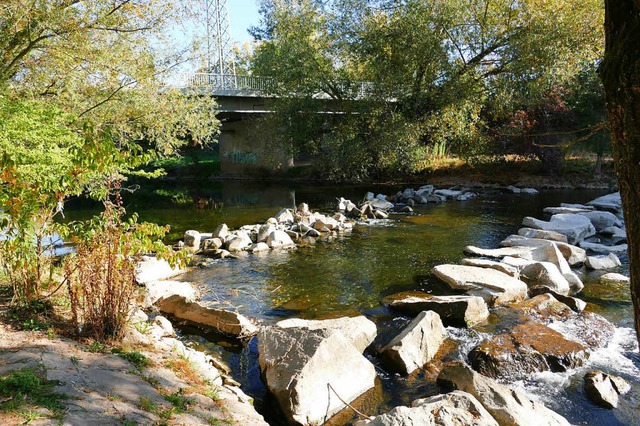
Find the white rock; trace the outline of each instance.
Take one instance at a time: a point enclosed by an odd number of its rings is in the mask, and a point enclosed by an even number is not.
[[[581,204],[561,203],[561,207],[574,208],[590,211],[592,211],[596,209],[594,208],[596,207],[592,206]]]
[[[604,282],[623,283],[629,283],[630,281],[629,277],[626,276],[621,274],[615,273],[607,273],[605,274],[600,276],[600,280]]]
[[[505,247],[497,249],[485,249],[473,246],[466,246],[463,250],[465,254],[494,258],[514,257],[525,258],[523,259],[530,258],[530,254],[536,247],[521,247],[517,246],[511,247]]]
[[[396,407],[387,413],[370,420],[357,421],[354,426],[427,426],[431,425],[446,426],[460,426],[464,425],[483,426],[498,426],[498,424],[477,399],[468,393],[460,391],[452,392],[414,401],[411,407],[401,406]]]
[[[535,426],[570,426],[569,422],[558,414],[547,408],[539,402],[533,400],[522,391],[510,388],[471,370],[468,366],[461,364],[445,367],[438,376],[437,383],[444,388],[461,390],[469,393],[476,397],[499,424],[504,425]]]
[[[292,223],[294,222],[294,218],[292,213],[291,210],[287,209],[282,209],[275,217],[278,223]]]
[[[589,256],[585,263],[587,267],[595,270],[612,269],[622,265],[618,257],[614,253],[610,253],[605,256]]]
[[[268,237],[266,243],[270,248],[287,247],[295,245],[295,244],[289,235],[285,232],[276,230],[271,233]]]
[[[363,316],[345,317],[323,320],[308,320],[293,318],[277,322],[276,326],[282,328],[303,328],[309,330],[324,330],[330,333],[342,333],[347,340],[351,342],[356,349],[361,353],[371,344],[377,335],[377,329],[375,323]]]
[[[189,230],[187,231],[186,231],[183,237],[184,242],[185,246],[191,248],[195,250],[199,250],[201,241],[201,233],[195,230]]]
[[[202,243],[202,246],[203,250],[216,250],[222,247],[223,243],[221,239],[219,238],[207,238],[209,239],[205,239]]]
[[[521,189],[517,187],[513,186],[508,186],[507,189],[508,190],[512,193],[516,194],[520,194],[521,193]]]
[[[374,386],[376,375],[374,366],[340,333],[331,333],[325,330],[311,330],[298,328],[286,329],[278,327],[268,327],[259,332],[258,340],[259,362],[265,383],[289,422],[305,425],[320,425],[328,418],[345,407],[340,398],[349,403]]]
[[[140,284],[145,284],[149,282],[166,279],[177,275],[185,271],[177,267],[173,269],[167,261],[150,256],[143,256],[141,261],[136,266],[135,273],[136,281]]]
[[[516,235],[511,235],[501,242],[500,245],[506,247],[541,247],[553,244],[557,247],[570,265],[573,266],[582,263],[586,260],[586,251],[582,248],[569,244],[558,241],[551,241],[543,239],[532,238],[528,238]]]
[[[276,230],[276,226],[270,223],[265,223],[265,224],[261,226],[258,233],[257,242],[265,242],[270,234],[274,231]]]
[[[231,252],[236,252],[244,250],[250,247],[253,243],[253,242],[247,233],[243,231],[235,231],[235,237],[231,238],[227,243],[227,250]]]
[[[369,202],[370,206],[374,208],[374,209],[389,210],[394,208],[394,204],[384,200],[376,199]]]
[[[376,195],[375,199],[383,201],[387,201],[387,197],[388,198],[386,195],[380,193]]]
[[[546,240],[557,241],[567,243],[567,238],[565,235],[552,231],[546,231],[537,229],[527,228],[522,228],[518,230],[518,235],[526,238],[537,239],[542,239]]]
[[[552,215],[559,214],[577,214],[585,212],[589,212],[593,211],[593,208],[589,209],[584,208],[566,207],[548,207],[543,209],[544,212]]]
[[[520,274],[522,280],[526,282],[531,287],[546,287],[560,294],[567,295],[570,290],[569,284],[557,267],[557,266],[549,262],[537,262],[525,267]]]
[[[612,213],[605,211],[593,211],[591,212],[585,212],[577,213],[583,216],[588,218],[596,229],[597,232],[600,232],[605,229],[613,226],[620,227],[622,226],[622,222]]]
[[[501,272],[516,278],[520,275],[518,269],[512,266],[502,262],[498,262],[490,260],[471,258],[465,258],[460,262],[464,265],[480,267],[485,268],[495,269]]]
[[[397,371],[408,374],[423,366],[434,357],[443,341],[447,337],[447,333],[438,314],[432,311],[423,311],[404,328],[401,333],[380,351],[384,361],[389,367]]]
[[[197,293],[194,287],[189,282],[171,281],[161,280],[163,281],[153,281],[145,284],[151,303],[155,303],[163,299],[176,295],[180,296],[189,301],[195,301],[197,297]]]
[[[252,253],[256,253],[265,252],[270,250],[268,245],[267,244],[263,242],[258,242],[260,243],[255,243],[250,246],[249,251]]]
[[[227,225],[223,223],[223,224],[220,225],[213,231],[212,236],[214,238],[220,238],[224,242],[229,233],[229,229]]]
[[[365,196],[365,200],[368,201],[372,201],[375,197],[375,196],[373,192],[367,192]]]
[[[570,244],[575,244],[591,236],[595,235],[595,229],[590,220],[583,216],[576,214],[557,214],[552,216],[549,222],[542,221],[531,217],[525,217],[522,223],[526,227],[553,231],[566,235]]]
[[[527,295],[527,285],[523,282],[499,271],[495,270],[471,266],[457,265],[438,265],[432,269],[432,273],[454,289],[458,289],[467,290],[468,294],[482,297],[488,304],[503,304],[515,301],[523,300]]]
[[[602,244],[592,243],[586,242],[584,241],[580,243],[580,247],[586,250],[589,250],[598,253],[623,253],[627,252],[628,248],[628,244],[621,244],[613,246],[607,246]]]
[[[587,203],[587,205],[591,205],[601,210],[604,210],[618,212],[622,210],[622,202],[621,197],[619,192],[614,193],[599,197]]]
[[[539,193],[539,191],[533,188],[523,188],[519,191],[523,194],[531,195],[535,195]]]
[[[433,194],[438,195],[448,198],[454,198],[462,194],[462,191],[453,190],[449,189],[442,189],[438,190],[435,190]]]
[[[217,332],[241,338],[252,336],[258,332],[258,328],[255,323],[239,313],[218,309],[214,309],[203,306],[199,303],[191,302],[180,296],[175,295],[158,301],[157,305],[161,312],[175,316],[177,318],[214,329]]]

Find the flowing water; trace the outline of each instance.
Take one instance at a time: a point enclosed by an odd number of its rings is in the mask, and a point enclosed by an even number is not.
[[[230,307],[267,324],[289,317],[322,318],[357,312],[364,314],[378,324],[379,335],[373,346],[384,344],[409,320],[382,307],[381,299],[390,294],[411,290],[443,293],[443,286],[428,273],[437,264],[458,262],[463,258],[462,249],[467,245],[495,248],[507,236],[516,232],[524,216],[544,217],[541,209],[562,203],[582,203],[601,195],[603,191],[547,191],[535,196],[489,193],[465,202],[454,201],[418,207],[412,215],[392,215],[391,220],[356,227],[352,234],[295,250],[243,256],[239,259],[215,261],[211,266],[189,272],[179,279],[198,282],[204,291],[204,300],[214,306]],[[608,425],[640,424],[640,361],[633,331],[632,313],[627,284],[599,284],[587,280],[582,298],[590,304],[590,310],[605,316],[617,326],[616,334],[606,349],[593,353],[587,367],[564,373],[536,373],[514,384],[534,394],[574,424]],[[172,187],[145,191],[127,198],[128,208],[137,211],[143,219],[173,226],[168,238],[175,241],[188,229],[210,232],[223,221],[233,228],[264,221],[282,208],[305,202],[314,210],[334,212],[336,196],[358,201],[369,190],[391,194],[404,188],[306,185],[263,185],[250,182],[205,183],[194,188]],[[232,368],[234,376],[272,424],[280,424],[278,414],[260,378],[255,339],[244,345],[192,327],[181,327],[182,336],[196,347],[220,355]],[[376,364],[380,378],[378,386],[358,402],[362,411],[376,414],[418,398],[438,393],[434,372],[427,368],[407,378],[386,373],[371,354],[366,355]],[[595,368],[620,375],[633,383],[633,390],[621,398],[620,408],[612,411],[598,408],[588,402],[581,385],[584,372]],[[446,359],[464,359],[469,350],[489,335],[491,327],[475,330],[449,329],[450,339],[443,351]],[[622,258],[623,266],[614,272],[628,273],[628,259]],[[347,423],[353,419],[347,414],[335,420],[335,424]],[[76,207],[70,215],[77,217],[89,212]]]

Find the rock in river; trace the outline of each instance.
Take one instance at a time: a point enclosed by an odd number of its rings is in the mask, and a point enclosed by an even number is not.
[[[396,407],[387,413],[376,417],[374,419],[356,422],[354,426],[407,426],[414,425],[427,426],[431,425],[446,426],[459,426],[463,425],[476,426],[499,426],[495,420],[474,396],[466,392],[457,390],[452,392],[414,401],[411,407],[402,406]]]
[[[522,280],[528,284],[530,288],[541,287],[546,287],[561,294],[568,295],[570,288],[568,281],[562,274],[556,265],[550,262],[535,262],[523,268],[520,274]]]
[[[377,329],[375,323],[363,316],[355,317],[344,317],[332,319],[320,320],[308,320],[293,318],[280,321],[275,326],[282,328],[304,328],[310,330],[325,330],[332,333],[337,332],[342,333],[354,346],[361,354],[371,344],[377,335]]]
[[[488,377],[521,377],[529,373],[545,371],[560,372],[583,365],[589,354],[588,348],[580,343],[566,339],[563,335],[548,327],[536,322],[530,322],[517,325],[511,332],[500,334],[474,348],[469,355],[470,363],[475,370]]]
[[[627,392],[630,390],[630,385],[623,379],[619,377],[609,375],[600,371],[594,371],[586,374],[584,379],[585,387],[585,391],[588,397],[594,404],[611,409],[616,408],[618,404],[618,396]]]
[[[557,214],[552,216],[549,222],[547,222],[530,217],[525,217],[522,223],[525,227],[557,232],[567,236],[569,244],[575,244],[591,236],[595,235],[596,231],[590,220],[586,217],[576,214]]]
[[[447,334],[438,314],[432,311],[424,311],[411,321],[407,327],[387,345],[380,350],[384,362],[390,369],[408,374],[423,366],[434,357]]]
[[[458,364],[446,367],[439,373],[437,384],[446,389],[455,389],[470,393],[477,398],[498,423],[502,425],[537,426],[569,426],[568,421],[542,404],[531,399],[524,393],[518,390],[512,389],[474,371],[466,365],[459,363]]]
[[[373,386],[376,375],[375,368],[347,339],[342,333],[333,333],[327,330],[311,330],[304,328],[291,328],[269,327],[262,330],[258,336],[259,364],[267,387],[290,422],[305,425],[321,425],[332,415],[346,407],[341,399],[349,403]]]
[[[503,304],[524,299],[527,294],[527,285],[523,282],[508,275],[496,270],[470,266],[445,264],[436,266],[432,270],[433,274],[439,278],[452,288],[466,290],[468,294],[482,297],[488,304]]]
[[[618,257],[614,253],[610,253],[605,256],[589,256],[585,263],[588,268],[596,270],[608,269],[612,269],[622,265]]]
[[[198,325],[209,327],[220,333],[240,338],[248,337],[254,335],[258,332],[258,327],[250,320],[244,316],[235,312],[217,309],[208,308],[198,303],[191,302],[180,296],[176,295],[160,300],[157,304],[161,312],[172,315],[179,319],[185,320]]]
[[[412,316],[416,316],[423,311],[434,311],[439,315],[443,323],[448,326],[463,327],[468,327],[488,319],[489,313],[486,304],[481,297],[461,295],[443,296],[434,296],[427,293],[419,292],[407,292],[385,298],[385,303],[392,308]]]

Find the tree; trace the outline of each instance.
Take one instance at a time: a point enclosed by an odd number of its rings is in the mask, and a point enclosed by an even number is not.
[[[416,167],[402,167],[407,160],[418,161],[426,152],[444,149],[468,157],[478,154],[489,141],[487,127],[511,117],[514,110],[535,107],[552,88],[569,82],[588,63],[594,63],[600,56],[602,6],[598,0],[579,1],[503,0],[493,1],[351,0],[262,0],[263,21],[253,35],[261,40],[253,58],[254,74],[274,77],[279,84],[273,87],[280,97],[304,97],[317,100],[319,94],[334,100],[332,109],[347,113],[325,120],[308,136],[296,131],[297,139],[323,153],[332,149],[365,148],[362,157],[369,159],[368,147],[375,143],[375,135],[394,135],[383,144],[389,160],[379,157],[360,175],[371,176],[398,166],[406,170]],[[415,151],[400,161],[393,160],[393,152],[408,149]],[[357,82],[368,82],[365,96],[354,96]],[[288,108],[291,102],[285,102],[281,114],[292,116],[301,110]],[[384,129],[386,122],[389,127],[405,123],[406,133]],[[343,171],[353,162],[350,154],[340,166]],[[310,112],[320,104],[310,102],[305,110]],[[283,120],[279,124],[295,123],[299,120]],[[324,158],[340,158],[339,152]],[[327,144],[329,140],[351,142]]]
[[[631,282],[630,287],[635,316],[635,328],[640,342],[640,42],[640,0],[605,0],[606,15],[605,22],[606,45],[604,58],[600,70],[605,92],[614,159],[622,201],[628,240],[628,249]]]
[[[166,85],[165,80],[173,68],[186,58],[188,51],[171,49],[164,30],[167,24],[184,16],[185,10],[177,7],[170,0],[8,0],[0,4],[0,122],[0,146],[2,150],[0,182],[0,198],[4,210],[1,229],[8,230],[9,238],[0,239],[1,263],[15,289],[15,297],[21,302],[38,298],[51,275],[48,260],[43,258],[42,237],[54,231],[53,216],[61,211],[66,197],[88,194],[106,202],[128,174],[136,173],[140,166],[159,156],[170,155],[186,142],[203,143],[216,137],[218,125],[212,100],[205,97],[188,97]],[[59,229],[68,233],[71,229]]]

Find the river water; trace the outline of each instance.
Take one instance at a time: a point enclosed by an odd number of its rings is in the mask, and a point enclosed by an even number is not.
[[[583,203],[605,193],[601,191],[545,191],[535,196],[489,193],[465,202],[454,201],[418,207],[412,215],[392,215],[389,221],[355,227],[353,234],[292,251],[273,252],[217,261],[205,268],[194,270],[179,278],[201,284],[206,302],[214,306],[232,308],[268,324],[289,317],[316,319],[358,312],[372,319],[378,325],[379,335],[373,347],[389,340],[409,320],[383,308],[381,298],[401,291],[420,290],[434,293],[443,292],[443,287],[428,271],[437,264],[459,262],[463,257],[462,249],[469,244],[493,249],[508,235],[516,233],[524,216],[545,217],[542,208],[567,203]],[[565,373],[536,373],[514,384],[535,395],[574,424],[605,425],[640,424],[640,359],[632,330],[632,312],[627,285],[599,284],[585,277],[586,288],[580,296],[590,304],[588,309],[604,316],[616,325],[618,331],[607,348],[592,354],[588,366]],[[334,212],[336,198],[341,196],[358,202],[368,190],[390,194],[405,188],[307,185],[270,185],[251,182],[205,183],[194,187],[173,187],[146,189],[126,198],[129,210],[137,211],[142,219],[172,226],[170,240],[175,241],[188,229],[210,232],[223,221],[233,228],[264,221],[282,208],[305,202],[314,210]],[[221,356],[232,368],[234,376],[272,424],[281,424],[278,413],[260,378],[255,339],[244,345],[192,327],[181,327],[182,336],[194,346]],[[378,386],[359,401],[359,407],[369,414],[378,414],[400,404],[409,404],[415,399],[438,393],[434,372],[427,368],[406,378],[386,373],[370,353],[366,355],[376,364],[380,378]],[[581,385],[585,372],[595,368],[622,376],[633,384],[632,391],[621,398],[620,408],[612,411],[598,408],[588,402]],[[489,328],[473,330],[448,329],[451,338],[447,357],[464,359],[469,350],[488,335]],[[334,420],[334,424],[348,423],[354,419],[346,414]],[[89,213],[76,206],[72,209],[72,216],[79,217]],[[614,272],[628,273],[628,259],[622,257],[623,266]]]

